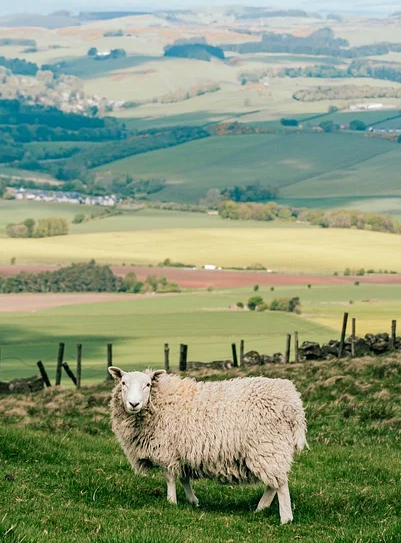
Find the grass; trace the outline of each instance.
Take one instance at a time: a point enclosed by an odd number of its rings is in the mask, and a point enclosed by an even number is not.
[[[275,271],[295,272],[330,273],[348,267],[356,269],[364,268],[401,270],[401,236],[397,235],[356,230],[336,229],[304,228],[301,224],[289,227],[263,228],[244,227],[230,228],[171,228],[142,231],[80,234],[37,239],[0,239],[0,262],[9,263],[11,257],[15,257],[18,263],[64,263],[74,261],[86,261],[92,258],[98,261],[116,264],[157,264],[168,257],[174,261],[190,263],[200,267],[209,264],[225,267],[245,267],[258,263]]]
[[[204,479],[193,484],[202,504],[199,510],[185,504],[182,489],[178,493],[179,506],[166,504],[164,479],[157,470],[149,477],[140,477],[131,473],[127,462],[109,429],[108,410],[109,387],[86,388],[79,393],[54,389],[31,396],[11,396],[0,399],[0,443],[2,476],[0,480],[0,535],[5,542],[54,543],[88,543],[95,540],[101,543],[225,543],[231,542],[258,543],[266,539],[281,543],[300,540],[306,543],[398,543],[401,524],[399,513],[400,476],[399,447],[401,406],[399,391],[401,368],[399,357],[388,359],[368,359],[252,369],[248,372],[292,379],[302,394],[307,411],[310,451],[301,455],[295,463],[289,480],[294,511],[294,524],[279,526],[277,502],[259,516],[253,512],[263,489],[259,486],[224,486]]]
[[[367,333],[390,332],[392,320],[401,314],[401,286],[363,284],[362,277],[360,286],[328,286],[314,285],[308,289],[307,285],[275,287],[274,292],[268,287],[261,287],[258,292],[267,303],[278,297],[300,297],[302,312],[300,316],[277,312],[258,313],[230,310],[232,305],[241,300],[244,304],[254,294],[252,288],[237,288],[212,291],[189,292],[176,296],[150,297],[128,301],[69,306],[24,313],[0,313],[1,344],[0,380],[10,380],[16,377],[27,377],[36,372],[36,362],[41,358],[53,379],[59,341],[66,343],[65,360],[75,368],[76,344],[83,343],[84,370],[83,375],[84,382],[93,382],[104,378],[106,362],[106,342],[113,342],[115,364],[127,367],[164,367],[164,343],[169,343],[171,364],[174,368],[178,363],[180,343],[189,345],[189,360],[200,361],[231,359],[231,344],[245,339],[246,350],[256,350],[265,354],[284,352],[286,335],[298,330],[301,343],[306,340],[322,343],[339,337],[344,310],[357,319],[357,333],[360,337]]]
[[[137,177],[164,177],[167,181],[166,189],[154,195],[154,199],[170,201],[195,202],[206,194],[208,188],[221,188],[259,181],[263,184],[270,184],[279,187],[281,197],[296,197],[311,198],[325,195],[329,189],[329,196],[360,196],[399,195],[400,191],[395,182],[401,151],[394,143],[353,134],[324,134],[293,133],[289,134],[269,134],[217,137],[208,138],[199,142],[192,142],[170,149],[160,150],[124,159],[103,166],[99,169],[129,173],[136,172]],[[377,185],[377,173],[379,169],[383,182]],[[324,183],[327,177],[331,184]],[[343,186],[341,180],[346,179]]]
[[[28,218],[32,218],[36,220],[49,217],[60,217],[65,219],[70,222],[77,213],[85,213],[89,214],[96,209],[92,206],[85,206],[70,204],[62,204],[47,202],[47,203],[24,201],[9,201],[0,199],[0,237],[5,235],[5,229],[8,224],[21,222]]]
[[[129,301],[63,307],[41,311],[22,313],[0,313],[0,328],[2,329],[0,375],[5,380],[18,376],[28,376],[35,372],[36,361],[42,359],[53,378],[58,344],[61,340],[66,343],[65,360],[75,367],[76,343],[83,343],[84,371],[84,380],[91,382],[102,379],[105,374],[106,360],[106,343],[112,341],[116,363],[129,367],[164,366],[164,343],[169,343],[171,349],[170,356],[172,367],[178,363],[180,342],[189,345],[189,360],[210,360],[229,359],[231,355],[231,343],[244,339],[248,347],[271,353],[284,350],[286,333],[298,329],[302,338],[320,338],[329,339],[337,333],[318,324],[284,313],[255,313],[229,310],[229,306],[240,300],[247,302],[254,292],[250,289],[191,293],[175,296],[151,297]]]

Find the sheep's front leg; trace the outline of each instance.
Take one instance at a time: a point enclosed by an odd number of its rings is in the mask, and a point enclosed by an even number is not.
[[[167,501],[173,504],[177,504],[176,489],[176,481],[175,476],[168,472],[166,472],[167,490]]]
[[[267,487],[264,492],[258,504],[256,511],[258,512],[263,510],[269,507],[271,504],[275,496],[277,491],[273,488]]]
[[[190,481],[189,477],[181,477],[180,480],[183,486],[185,493],[188,502],[197,506],[199,505],[199,501],[195,494],[194,494]]]

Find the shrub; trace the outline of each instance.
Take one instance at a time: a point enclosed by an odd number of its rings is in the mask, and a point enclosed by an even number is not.
[[[236,305],[237,307],[242,309],[243,307],[244,309],[244,305],[243,302],[237,302]]]
[[[11,266],[12,265],[15,265],[16,263],[16,257],[12,257],[10,261]]]
[[[312,286],[313,285],[309,284],[307,286],[308,289],[312,288]]]
[[[275,289],[275,287],[270,287],[270,291],[274,291]]]
[[[343,275],[345,276],[349,276],[351,275],[351,271],[350,268],[346,268],[344,271]]]
[[[300,301],[299,297],[295,297],[291,298],[278,298],[271,301],[270,308],[271,311],[276,311],[293,312],[300,313]]]
[[[366,269],[362,268],[358,270],[357,269],[356,275],[359,276],[364,276],[365,274],[365,270]]]
[[[359,286],[360,284],[360,282],[359,281],[355,281],[354,284],[355,286]]]
[[[257,292],[259,289],[259,285],[255,284],[257,285],[254,285],[253,290],[255,292]]]
[[[79,213],[78,215],[77,213],[72,221],[73,224],[79,224],[85,221],[86,216],[82,213]]]
[[[248,301],[248,307],[251,311],[255,311],[258,306],[264,303],[264,301],[262,297],[260,296],[252,296]]]

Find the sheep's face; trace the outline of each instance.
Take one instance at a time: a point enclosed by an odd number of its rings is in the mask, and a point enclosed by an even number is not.
[[[148,405],[149,401],[152,383],[156,376],[162,373],[166,373],[162,370],[141,372],[126,372],[116,367],[110,367],[109,372],[113,377],[121,382],[121,395],[124,407],[128,414],[134,414],[139,412]]]

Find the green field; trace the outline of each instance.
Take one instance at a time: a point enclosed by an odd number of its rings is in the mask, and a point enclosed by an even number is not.
[[[4,542],[57,543],[224,543],[232,542],[257,543],[268,540],[280,543],[299,541],[306,543],[398,543],[401,526],[399,513],[400,479],[399,447],[401,406],[399,391],[401,368],[399,358],[365,359],[350,362],[322,362],[251,369],[248,373],[291,379],[301,393],[307,410],[309,450],[297,457],[290,476],[290,488],[295,521],[290,525],[280,527],[277,502],[260,515],[253,512],[264,488],[260,485],[250,486],[222,485],[206,480],[194,481],[194,489],[200,500],[200,508],[194,508],[185,502],[182,489],[178,486],[178,507],[166,503],[166,485],[161,473],[155,469],[148,477],[134,475],[110,428],[108,404],[111,386],[89,387],[77,392],[53,389],[34,395],[19,395],[0,398],[0,452],[2,475],[0,482],[0,537]],[[214,378],[226,378],[239,374],[231,372]]]
[[[10,223],[18,223],[23,221],[28,218],[32,218],[36,220],[43,218],[54,217],[60,217],[65,219],[70,222],[77,213],[85,213],[89,214],[93,212],[98,212],[98,208],[91,206],[85,206],[70,204],[47,203],[24,201],[9,201],[0,199],[0,238],[5,235],[5,227]]]
[[[189,345],[188,359],[199,361],[231,359],[231,343],[245,339],[246,350],[254,349],[263,353],[284,352],[287,333],[299,332],[301,342],[307,340],[322,342],[339,337],[344,310],[357,319],[357,334],[390,332],[391,321],[401,316],[401,285],[315,286],[309,288],[305,285],[290,287],[275,287],[274,291],[262,286],[258,293],[267,302],[278,297],[300,297],[302,314],[295,315],[279,312],[258,313],[232,310],[231,306],[241,300],[245,305],[253,293],[252,287],[220,290],[212,292],[201,291],[171,296],[148,297],[127,301],[77,305],[23,313],[0,313],[1,342],[0,381],[35,373],[37,360],[42,359],[53,378],[59,341],[66,342],[66,361],[75,367],[76,343],[83,343],[84,357],[83,379],[87,382],[97,381],[105,376],[106,354],[106,343],[113,342],[115,363],[131,368],[164,367],[164,343],[169,343],[172,368],[178,364],[180,342]]]
[[[279,187],[281,197],[297,197],[310,198],[327,196],[328,185],[324,182],[328,175],[330,196],[364,196],[401,195],[400,190],[396,183],[398,167],[401,156],[401,150],[392,142],[350,134],[272,134],[214,137],[168,149],[155,151],[117,161],[101,167],[101,171],[117,171],[141,177],[161,177],[167,180],[167,187],[153,196],[156,200],[194,202],[206,194],[208,189],[260,182],[265,185],[269,184]],[[377,183],[377,172],[380,171],[381,183]],[[343,187],[341,178],[345,179]]]

